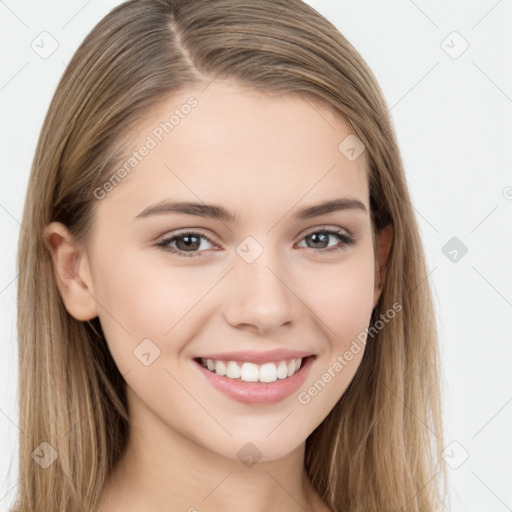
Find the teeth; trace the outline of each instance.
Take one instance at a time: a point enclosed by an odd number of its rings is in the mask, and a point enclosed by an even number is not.
[[[226,375],[227,369],[225,363],[222,361],[216,361],[215,364],[215,373],[221,376],[222,376]]]
[[[227,365],[227,369],[226,376],[233,379],[237,379],[241,377],[241,370],[239,366],[239,365],[232,361],[229,361]]]
[[[233,361],[223,361],[207,359],[202,358],[201,364],[218,375],[247,382],[256,382],[269,383],[292,376],[301,366],[302,358],[293,359],[288,361],[284,360],[276,363],[267,363],[260,365],[248,362],[240,363]]]
[[[242,364],[240,373],[240,377],[243,381],[250,382],[257,382],[259,379],[259,373],[258,366],[255,364],[246,362]],[[233,363],[238,366],[234,361]]]
[[[291,360],[289,364],[288,365],[288,376],[292,376],[296,369],[296,360]]]
[[[277,366],[273,363],[266,363],[260,367],[259,374],[259,380],[262,382],[266,382],[268,383],[277,380]]]
[[[286,378],[288,375],[288,368],[286,362],[287,361],[282,361],[278,364],[277,371],[277,378],[282,379]]]

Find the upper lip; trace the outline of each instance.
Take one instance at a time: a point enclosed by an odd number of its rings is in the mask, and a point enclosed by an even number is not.
[[[278,349],[266,352],[256,351],[248,351],[226,352],[200,356],[194,359],[199,358],[226,361],[251,362],[255,364],[260,364],[268,362],[274,362],[307,357],[313,355],[312,353],[304,351],[299,351],[284,349]]]

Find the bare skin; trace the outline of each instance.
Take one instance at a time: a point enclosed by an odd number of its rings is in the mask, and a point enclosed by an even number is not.
[[[199,372],[194,357],[217,352],[247,350],[267,351],[279,348],[304,350],[317,355],[301,391],[306,391],[350,349],[355,338],[367,327],[380,295],[379,285],[392,240],[391,227],[376,234],[374,250],[370,217],[366,153],[351,161],[337,147],[352,131],[347,123],[322,106],[298,97],[276,97],[246,89],[227,81],[215,81],[205,89],[191,90],[172,96],[143,122],[134,137],[133,150],[138,150],[150,135],[157,143],[122,181],[97,202],[94,231],[86,248],[79,248],[64,225],[52,222],[44,232],[53,255],[58,284],[67,309],[76,319],[87,320],[99,316],[111,353],[127,383],[131,433],[127,449],[104,488],[97,506],[100,512],[165,511],[212,512],[329,511],[304,472],[305,440],[331,411],[353,378],[364,353],[364,344],[325,387],[305,404],[294,393],[275,404],[243,404],[214,389]],[[239,216],[234,222],[191,215],[166,213],[137,217],[145,208],[168,199],[220,205]],[[365,208],[349,208],[305,219],[295,217],[296,210],[339,197],[359,200]],[[154,130],[193,95],[198,104],[158,141]],[[236,454],[250,441],[262,455],[257,463],[248,468]],[[151,357],[160,352],[148,366],[133,354],[142,341],[150,339]],[[235,249],[251,236],[249,250],[263,249],[250,264]],[[207,235],[192,249],[187,249],[182,238],[191,231]],[[346,244],[333,234],[321,238],[322,229],[334,229],[353,238],[354,244]],[[182,254],[172,253],[154,245],[179,233],[182,237],[166,244]]]

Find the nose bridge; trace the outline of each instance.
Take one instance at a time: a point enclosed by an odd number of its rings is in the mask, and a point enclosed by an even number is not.
[[[251,324],[255,326],[261,331],[277,328],[284,324],[295,320],[297,312],[296,298],[290,289],[279,256],[278,248],[269,246],[271,237],[267,237],[265,246],[253,237],[248,235],[236,248],[236,255],[232,277],[235,281],[235,292],[227,308],[228,320],[231,324]]]
[[[267,289],[274,294],[282,294],[284,285],[282,281],[276,274],[283,273],[283,265],[279,258],[279,247],[272,247],[271,237],[267,237],[262,243],[251,236],[247,236],[236,248],[237,255],[235,269],[238,276],[250,295],[254,297],[263,292],[269,301],[271,298],[268,293],[264,293]]]

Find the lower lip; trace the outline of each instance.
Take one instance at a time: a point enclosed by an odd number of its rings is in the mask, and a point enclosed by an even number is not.
[[[283,379],[278,379],[272,383],[249,382],[235,380],[224,376],[220,376],[213,372],[202,366],[196,361],[193,361],[212,386],[229,397],[240,402],[255,404],[266,404],[277,403],[288,397],[304,383],[314,358],[313,356],[309,356],[304,360],[299,370],[290,377]]]

